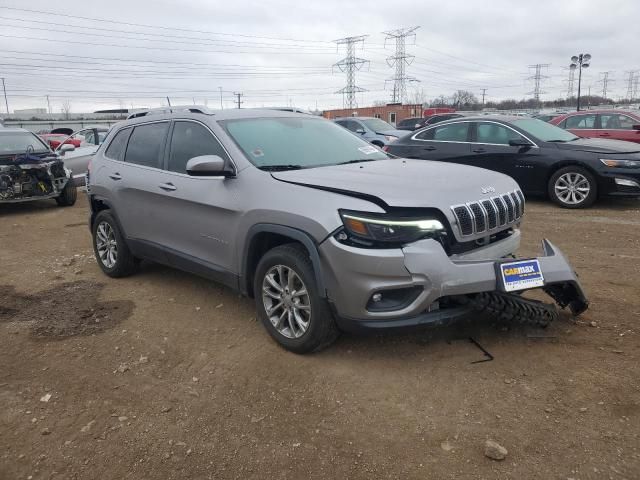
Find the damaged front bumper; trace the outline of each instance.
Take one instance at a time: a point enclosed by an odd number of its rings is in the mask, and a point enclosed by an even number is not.
[[[67,184],[72,178],[72,172],[64,166],[60,160],[50,160],[36,163],[0,165],[0,203],[16,203],[54,198],[59,197]]]
[[[400,249],[377,250],[356,248],[340,244],[331,237],[320,246],[327,296],[333,306],[337,320],[341,328],[349,330],[376,329],[413,326],[440,322],[466,315],[471,309],[447,301],[458,296],[501,290],[497,266],[515,252],[519,244],[519,230],[512,237],[466,254],[449,257],[438,242],[430,239],[417,242]],[[561,251],[545,238],[543,242],[543,256],[537,257],[545,283],[540,287],[562,307],[569,307],[574,314],[581,314],[588,306],[588,301],[573,269]],[[386,295],[397,301],[383,304]]]

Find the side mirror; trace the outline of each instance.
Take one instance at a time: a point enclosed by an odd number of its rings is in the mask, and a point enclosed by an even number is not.
[[[194,176],[230,176],[230,172],[226,169],[225,160],[217,155],[204,155],[191,158],[186,165],[186,170],[189,175]]]
[[[74,151],[75,150],[75,146],[72,144],[67,143],[63,143],[58,149],[59,153],[63,154],[66,152]]]
[[[366,133],[366,131],[364,129],[360,128],[356,130],[356,134],[357,133],[362,135]]]
[[[640,124],[634,124],[636,125],[632,125],[632,129],[635,130],[640,130]]]
[[[519,138],[521,139],[513,139],[509,140],[509,144],[510,146],[521,147],[532,147],[533,143],[523,138]]]

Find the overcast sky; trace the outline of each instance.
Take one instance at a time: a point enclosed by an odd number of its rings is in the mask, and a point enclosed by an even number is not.
[[[407,85],[410,97],[419,89],[429,99],[461,89],[473,91],[479,98],[484,87],[489,100],[528,97],[533,88],[531,64],[549,64],[542,85],[544,100],[566,96],[569,58],[580,52],[592,54],[592,67],[584,72],[583,89],[602,92],[601,72],[610,71],[609,98],[626,97],[628,70],[640,69],[640,55],[636,54],[640,5],[639,0],[567,0],[417,1],[342,0],[300,1],[268,0],[253,1],[187,0],[182,1],[112,0],[105,2],[30,0],[4,0],[0,1],[0,76],[5,78],[10,110],[46,106],[48,93],[52,111],[58,112],[66,100],[74,113],[104,108],[160,106],[170,97],[172,103],[207,103],[211,108],[220,106],[220,90],[224,107],[233,108],[234,92],[243,92],[243,107],[293,105],[304,108],[341,108],[343,96],[333,93],[345,85],[346,77],[331,66],[346,54],[331,41],[348,36],[369,35],[356,53],[371,63],[356,75],[357,84],[369,91],[357,95],[359,106],[390,100],[392,84],[384,81],[394,73],[384,59],[394,53],[394,42],[386,41],[383,31],[419,25],[415,39],[407,40],[407,53],[416,56],[406,73],[421,81]]]

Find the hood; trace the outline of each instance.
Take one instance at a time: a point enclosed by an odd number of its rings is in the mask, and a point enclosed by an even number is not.
[[[376,132],[377,134],[390,136],[401,137],[407,135],[407,131],[405,130],[391,129],[393,130],[377,131]]]
[[[307,186],[334,190],[355,196],[373,197],[391,207],[437,208],[451,219],[451,206],[482,199],[518,189],[517,183],[508,176],[492,171],[474,167],[433,161],[404,159],[391,159],[368,162],[271,173],[273,177],[278,180]],[[483,189],[495,189],[495,193],[483,194]]]
[[[554,143],[559,149],[566,150],[582,151],[596,153],[616,153],[620,154],[635,153],[640,153],[640,144],[632,142],[618,140],[594,138],[580,138],[580,139],[564,143]]]

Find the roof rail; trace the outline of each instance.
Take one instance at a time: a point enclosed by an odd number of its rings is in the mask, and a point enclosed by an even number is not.
[[[202,105],[178,105],[174,106],[167,106],[149,109],[133,113],[127,116],[127,119],[137,118],[149,115],[160,114],[183,112],[197,113],[209,115],[213,115],[213,111],[207,107]]]

